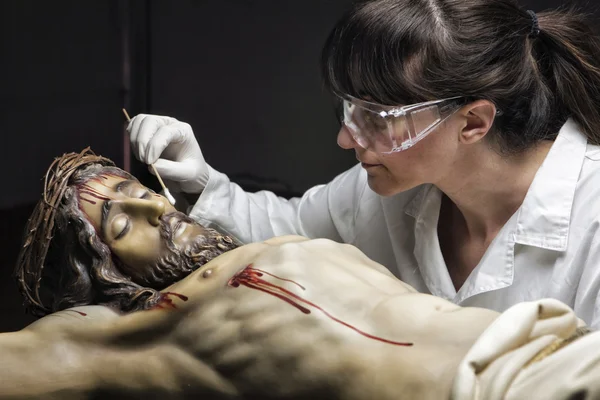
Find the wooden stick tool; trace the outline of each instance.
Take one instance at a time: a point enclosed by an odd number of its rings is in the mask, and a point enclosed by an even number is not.
[[[150,165],[153,170],[155,175],[156,175],[165,195],[165,196],[172,205],[175,205],[176,201],[164,183],[154,164],[150,164]],[[122,109],[122,110],[128,122],[132,120],[131,119],[128,114],[125,108]]]

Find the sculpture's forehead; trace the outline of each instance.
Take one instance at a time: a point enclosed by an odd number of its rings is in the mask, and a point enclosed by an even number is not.
[[[110,200],[124,200],[136,197],[138,193],[144,193],[148,191],[148,188],[141,184],[137,179],[124,177],[108,173],[104,173],[92,178],[77,186],[80,207],[93,225],[98,229],[101,224],[103,204]],[[164,196],[154,193],[151,195],[165,204],[165,212],[171,212],[176,211]]]
[[[106,201],[118,199],[125,196],[122,191],[123,186],[132,181],[120,176],[106,174],[102,174],[76,186],[79,199],[80,208],[98,230],[100,226],[102,207]]]

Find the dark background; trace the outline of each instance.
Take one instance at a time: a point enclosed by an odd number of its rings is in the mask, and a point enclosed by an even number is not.
[[[184,0],[162,1],[140,0],[56,1],[6,0],[0,3],[0,126],[2,149],[0,163],[5,190],[0,194],[1,247],[0,258],[0,332],[20,329],[34,319],[25,314],[11,274],[20,244],[23,226],[42,190],[42,176],[54,157],[89,146],[97,153],[113,159],[119,166],[131,171],[150,187],[157,188],[156,179],[131,156],[124,133],[123,106],[132,116],[140,112],[173,116],[192,125],[208,162],[217,169],[228,174],[248,190],[270,189],[285,197],[299,194],[313,185],[326,182],[353,164],[355,156],[338,148],[335,141],[338,125],[328,96],[322,89],[318,67],[320,49],[330,29],[352,0]],[[523,0],[522,4],[536,11],[571,3],[558,0]]]

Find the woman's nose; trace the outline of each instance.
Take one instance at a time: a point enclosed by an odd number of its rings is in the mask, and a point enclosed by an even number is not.
[[[348,128],[343,124],[338,133],[337,138],[337,144],[342,148],[348,150],[356,148],[358,145],[352,136]]]
[[[123,205],[124,211],[132,213],[147,219],[149,223],[155,226],[160,226],[160,218],[165,212],[165,206],[164,202],[156,199],[145,199],[131,198],[122,201]]]

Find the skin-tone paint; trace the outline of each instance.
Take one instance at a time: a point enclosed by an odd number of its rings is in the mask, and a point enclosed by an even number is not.
[[[325,310],[316,304],[305,299],[278,285],[262,279],[263,275],[268,275],[276,279],[292,283],[304,290],[306,289],[298,283],[289,279],[281,278],[273,274],[254,268],[250,265],[236,274],[228,283],[228,285],[235,288],[241,285],[245,286],[251,289],[258,290],[276,297],[288,303],[305,314],[310,314],[311,310],[306,307],[311,307],[320,311],[332,320],[354,331],[367,338],[389,344],[399,346],[412,346],[412,343],[393,341],[369,334],[335,317]]]
[[[206,229],[200,225],[186,222],[177,217],[177,211],[165,197],[156,194],[137,181],[114,175],[105,174],[98,178],[92,179],[79,187],[80,208],[95,228],[103,242],[109,247],[111,251],[130,271],[144,270],[170,252],[166,241],[161,235],[161,224],[168,224],[173,233],[172,237],[173,245],[177,248],[184,248],[200,235],[206,235]]]

